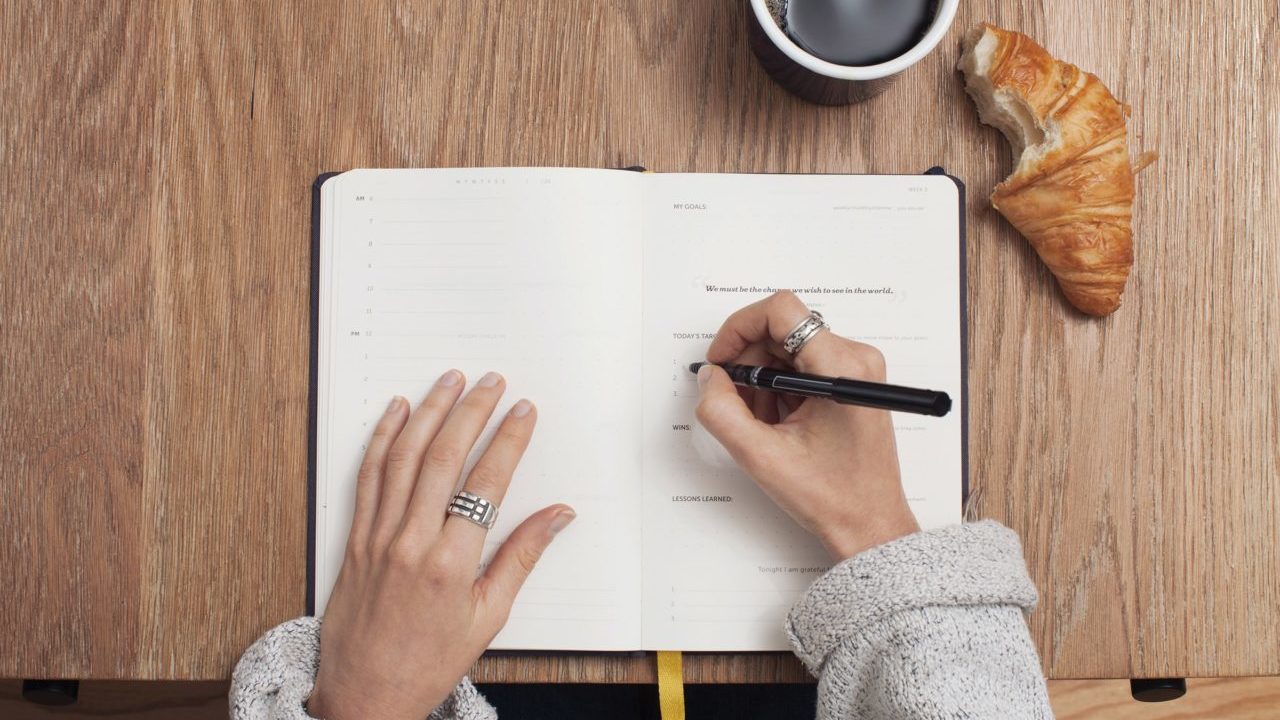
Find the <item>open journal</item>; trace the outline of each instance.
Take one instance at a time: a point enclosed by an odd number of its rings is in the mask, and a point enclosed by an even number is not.
[[[894,414],[905,491],[923,527],[959,522],[964,472],[963,226],[960,185],[948,176],[677,174],[558,168],[488,169],[356,170],[330,177],[318,186],[312,549],[312,611],[321,615],[341,564],[352,511],[356,473],[371,429],[393,394],[417,401],[442,372],[458,367],[472,384],[488,369],[505,375],[508,389],[471,462],[510,405],[525,396],[538,406],[539,423],[486,544],[484,561],[527,514],[557,501],[571,504],[579,515],[548,550],[524,587],[494,648],[577,650],[785,650],[784,615],[803,590],[832,564],[818,543],[773,504],[742,471],[703,461],[693,445],[697,383],[685,366],[699,359],[729,313],[778,289],[790,289],[831,323],[833,332],[879,346],[888,360],[889,382],[946,391],[957,404],[946,418]]]

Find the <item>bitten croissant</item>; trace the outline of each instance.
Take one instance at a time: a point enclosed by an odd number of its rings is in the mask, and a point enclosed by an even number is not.
[[[1097,77],[1070,64],[1055,60],[1046,50],[1021,33],[983,24],[966,35],[960,66],[966,77],[966,88],[976,103],[981,121],[1001,130],[1012,146],[1016,170],[993,190],[992,205],[1028,240],[1057,279],[1068,300],[1081,311],[1094,316],[1108,315],[1118,307],[1133,260],[1131,220],[1134,186],[1126,133],[1127,108],[1116,100]]]

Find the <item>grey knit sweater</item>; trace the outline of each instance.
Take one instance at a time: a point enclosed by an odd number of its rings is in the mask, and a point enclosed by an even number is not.
[[[796,654],[818,679],[818,718],[825,719],[914,718],[1052,718],[1046,687],[1022,614],[1035,604],[1036,592],[1028,576],[1016,534],[993,521],[982,521],[917,533],[871,549],[841,563],[814,582],[789,613],[785,627]],[[308,719],[302,705],[312,689],[319,657],[319,619],[304,616],[271,629],[244,653],[234,672],[230,698],[231,716],[237,720]],[[493,720],[498,714],[465,677],[447,700],[430,715],[431,720]]]

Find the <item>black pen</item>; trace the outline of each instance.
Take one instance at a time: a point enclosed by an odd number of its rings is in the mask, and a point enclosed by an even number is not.
[[[941,417],[951,410],[951,400],[948,393],[839,377],[829,377],[767,367],[732,364],[720,364],[735,384],[792,395],[827,398],[839,403],[864,406],[889,410]],[[690,371],[696,374],[701,366],[711,363],[696,362],[689,365]]]

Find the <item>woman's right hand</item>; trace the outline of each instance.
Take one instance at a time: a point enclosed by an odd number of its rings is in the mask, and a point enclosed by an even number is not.
[[[819,539],[837,561],[920,529],[902,490],[893,428],[888,411],[840,404],[820,398],[805,399],[735,386],[723,369],[707,364],[698,373],[700,396],[697,412],[698,421],[727,449],[734,459],[781,508]],[[707,362],[793,367],[803,372],[884,382],[884,358],[876,348],[821,330],[793,358],[782,349],[782,341],[810,312],[793,293],[782,291],[735,312],[725,321],[707,353]],[[787,408],[779,411],[779,398]]]

